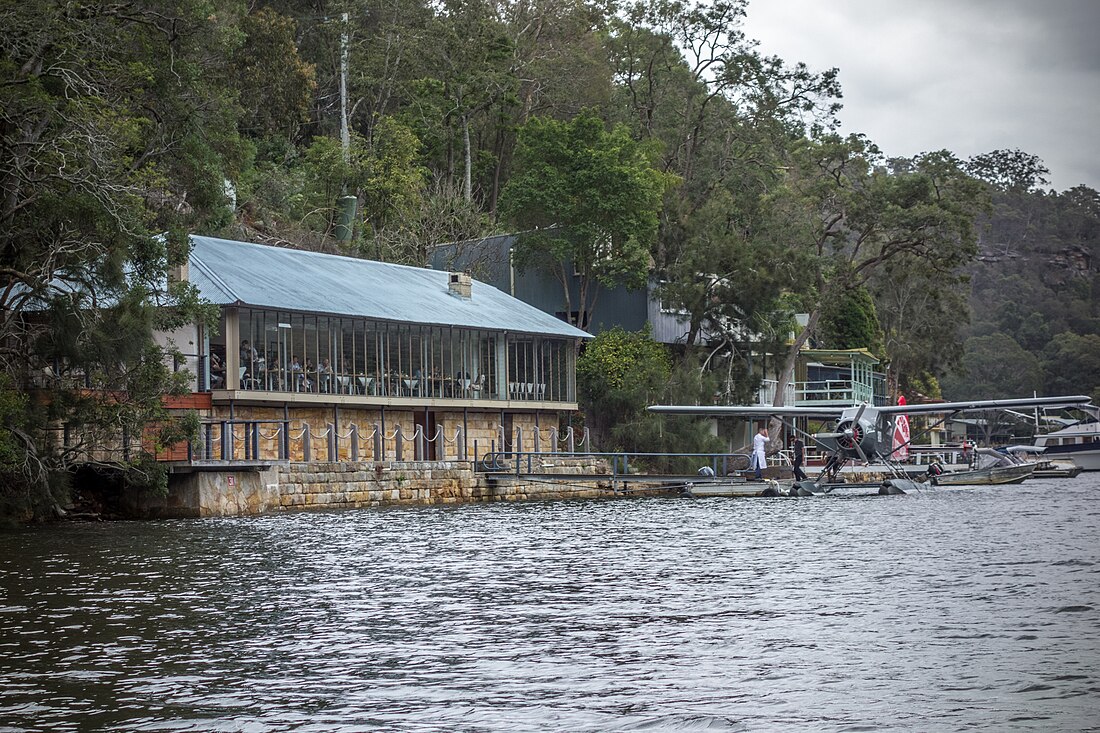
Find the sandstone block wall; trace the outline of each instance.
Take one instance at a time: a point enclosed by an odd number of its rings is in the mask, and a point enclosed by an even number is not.
[[[285,510],[354,508],[394,504],[423,504],[453,502],[462,497],[473,498],[473,473],[448,462],[392,462],[386,463],[342,462],[338,463],[300,463],[280,466],[279,508]]]
[[[416,505],[476,502],[608,497],[617,495],[609,481],[579,478],[584,469],[599,467],[594,464],[558,467],[577,473],[531,479],[506,476],[487,476],[473,472],[470,462],[357,462],[343,461],[280,464],[259,472],[214,471],[172,475],[168,498],[142,506],[140,513],[147,516],[180,516],[197,517],[250,515],[289,511],[346,509],[391,505]]]
[[[483,476],[474,472],[468,462],[400,462],[374,463],[360,462],[293,464],[280,467],[279,506],[283,510],[353,508],[398,504],[446,504],[470,502],[603,497],[615,495],[609,482],[564,478],[534,482],[510,477],[498,478]]]
[[[588,481],[571,480],[567,478],[541,478],[537,479],[521,478],[501,478],[496,480],[497,500],[511,501],[604,498],[617,495],[613,490],[610,480]]]

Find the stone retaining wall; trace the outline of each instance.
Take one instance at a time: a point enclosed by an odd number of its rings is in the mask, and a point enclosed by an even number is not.
[[[474,472],[469,462],[320,462],[277,464],[264,471],[239,471],[225,470],[172,474],[167,498],[143,502],[134,511],[143,516],[184,517],[239,516],[295,511],[361,508],[388,505],[418,505],[475,502],[610,497],[616,495],[609,481],[579,478],[607,470],[603,462],[589,459],[552,459],[539,467],[548,473],[538,477],[488,476]]]
[[[339,463],[294,463],[279,467],[279,508],[284,510],[356,508],[389,504],[429,504],[484,500],[488,495],[467,463],[445,462],[390,462],[384,463],[343,462]]]

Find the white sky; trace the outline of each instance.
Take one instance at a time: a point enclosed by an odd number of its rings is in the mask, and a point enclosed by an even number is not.
[[[842,131],[864,133],[890,156],[904,156],[945,148],[962,158],[997,149],[1017,149],[1039,156],[1049,168],[1052,188],[1061,191],[1082,183],[1100,191],[1100,0],[750,0],[744,29],[748,37],[759,40],[762,53],[782,57],[790,65],[800,60],[816,71],[839,66],[843,92]]]

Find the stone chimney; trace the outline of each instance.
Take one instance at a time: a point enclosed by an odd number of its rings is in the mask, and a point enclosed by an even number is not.
[[[183,262],[175,265],[169,265],[167,273],[169,283],[176,282],[187,282],[189,279],[189,260]]]
[[[466,273],[453,272],[449,274],[448,285],[449,293],[465,299],[471,299],[472,281],[470,275]]]

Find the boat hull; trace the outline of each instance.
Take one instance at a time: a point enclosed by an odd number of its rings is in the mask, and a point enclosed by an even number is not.
[[[1035,446],[1042,449],[1044,458],[1053,460],[1069,459],[1086,471],[1100,471],[1100,422],[1093,420],[1073,425],[1055,432],[1035,436]]]
[[[1032,474],[1032,478],[1041,478],[1045,479],[1054,478],[1060,479],[1073,478],[1080,474],[1084,470],[1080,467],[1076,466],[1071,468],[1038,469]]]
[[[1057,461],[1035,461],[1037,467],[1032,476],[1034,478],[1056,478],[1060,479],[1073,478],[1080,474],[1083,470],[1081,467],[1068,460],[1061,459]]]
[[[934,484],[938,486],[986,485],[1016,484],[1022,482],[1032,475],[1037,467],[1033,464],[1022,464],[1009,466],[1000,466],[988,468],[944,473],[933,478]]]
[[[1100,441],[1086,444],[1047,446],[1043,455],[1048,458],[1061,460],[1066,459],[1071,460],[1084,471],[1100,471]]]

